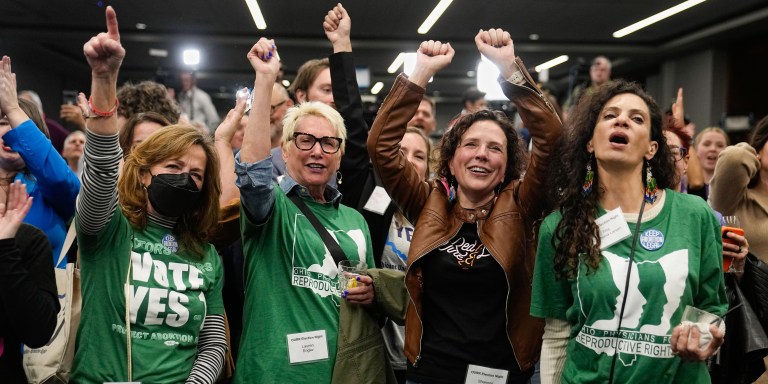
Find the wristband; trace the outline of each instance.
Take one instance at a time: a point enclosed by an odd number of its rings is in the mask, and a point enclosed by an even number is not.
[[[97,117],[106,118],[113,116],[117,111],[119,106],[119,101],[116,97],[115,99],[115,105],[110,111],[104,112],[106,111],[101,111],[95,108],[92,103],[92,96],[88,99],[88,104],[91,112],[97,116]]]

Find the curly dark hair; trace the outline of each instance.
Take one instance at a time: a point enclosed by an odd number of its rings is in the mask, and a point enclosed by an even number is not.
[[[129,82],[122,85],[117,92],[117,97],[119,101],[118,115],[125,118],[130,119],[133,115],[144,112],[155,112],[161,114],[172,124],[177,124],[180,116],[181,112],[176,102],[168,96],[166,86],[152,81],[143,81],[135,85]]]
[[[615,96],[622,94],[634,94],[644,101],[650,111],[650,140],[658,142],[658,149],[653,158],[645,163],[640,177],[645,185],[646,164],[650,165],[659,189],[671,187],[675,184],[675,172],[674,161],[663,134],[662,113],[655,101],[636,83],[619,80],[604,84],[594,91],[584,95],[574,108],[568,122],[568,137],[561,141],[561,154],[558,159],[557,170],[553,175],[558,194],[557,199],[562,218],[555,229],[552,243],[556,250],[554,266],[557,279],[574,279],[578,271],[579,262],[583,260],[589,271],[597,270],[601,258],[599,229],[595,221],[598,210],[599,197],[603,193],[600,183],[600,177],[594,157],[587,149],[588,142],[592,139],[597,122],[606,103]],[[582,191],[588,161],[594,170],[593,191],[585,196]]]
[[[491,121],[497,123],[505,134],[507,141],[507,161],[505,175],[497,190],[502,189],[512,181],[519,179],[525,166],[526,158],[512,122],[502,112],[486,110],[482,110],[477,112],[465,115],[459,118],[452,127],[442,137],[439,147],[439,158],[437,166],[437,176],[444,179],[455,188],[456,179],[450,172],[449,164],[453,157],[464,133],[477,121]]]

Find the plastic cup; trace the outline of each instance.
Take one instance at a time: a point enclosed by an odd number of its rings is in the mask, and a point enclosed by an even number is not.
[[[357,277],[367,269],[366,263],[364,261],[350,260],[343,260],[338,263],[339,290],[343,292],[345,290],[349,288],[354,288],[358,286]]]
[[[711,342],[712,338],[710,330],[710,325],[714,325],[718,328],[724,319],[716,315],[689,305],[687,305],[683,313],[681,324],[684,325],[693,326],[697,327],[700,333],[699,346],[702,350]]]

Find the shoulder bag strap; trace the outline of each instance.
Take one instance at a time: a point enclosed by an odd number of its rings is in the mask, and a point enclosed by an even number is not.
[[[55,265],[54,266],[56,269],[61,264],[69,250],[74,242],[76,235],[75,221],[74,218],[69,226],[67,234],[59,255]]]
[[[314,214],[304,202],[302,198],[294,194],[288,198],[296,205],[310,222],[318,233],[334,259],[337,266],[339,262],[348,259],[338,244],[322,225]]]

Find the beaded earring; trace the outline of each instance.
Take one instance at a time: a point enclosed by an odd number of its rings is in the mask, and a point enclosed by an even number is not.
[[[594,172],[592,168],[592,162],[594,158],[594,155],[591,155],[587,163],[586,168],[586,173],[582,189],[582,196],[586,196],[592,191],[593,185],[594,176]]]
[[[646,202],[653,204],[656,200],[658,196],[658,189],[656,181],[652,174],[652,170],[650,165],[646,160],[646,186],[645,193],[644,197]]]

